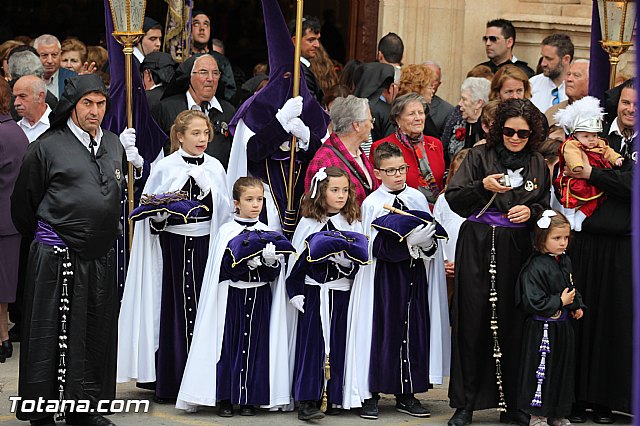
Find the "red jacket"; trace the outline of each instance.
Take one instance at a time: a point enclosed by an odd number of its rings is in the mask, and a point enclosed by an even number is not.
[[[400,148],[403,153],[405,161],[409,166],[406,182],[408,186],[417,189],[419,180],[420,172],[415,152],[404,145],[398,140],[395,133],[387,137],[373,143],[370,150],[370,160],[373,165],[374,151],[379,145],[385,142],[391,142]],[[426,146],[427,157],[433,174],[440,190],[443,188],[443,178],[445,170],[445,163],[442,142],[436,138],[428,136],[424,136],[424,142]]]

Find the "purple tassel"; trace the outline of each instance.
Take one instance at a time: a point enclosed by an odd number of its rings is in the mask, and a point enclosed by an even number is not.
[[[533,407],[542,407],[542,385],[544,381],[545,377],[546,369],[546,358],[547,354],[551,352],[550,343],[548,336],[548,322],[545,322],[543,328],[543,336],[539,347],[539,351],[541,355],[540,363],[536,371],[536,378],[538,379],[538,383],[536,391],[532,400],[530,404]]]
[[[540,380],[539,379],[537,389],[532,400],[530,404],[533,407],[541,407],[542,405],[542,390],[541,392],[542,381]]]

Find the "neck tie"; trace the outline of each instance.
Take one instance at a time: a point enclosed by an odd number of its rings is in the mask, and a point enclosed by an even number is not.
[[[95,151],[94,147],[97,146],[97,142],[95,140],[91,135],[89,145],[91,157],[93,161],[96,161]]]
[[[209,103],[208,101],[203,101],[200,105],[202,112],[206,115],[208,115]]]
[[[552,105],[555,105],[559,103],[560,101],[559,95],[559,91],[557,87],[551,91],[552,98],[553,97],[552,101]]]

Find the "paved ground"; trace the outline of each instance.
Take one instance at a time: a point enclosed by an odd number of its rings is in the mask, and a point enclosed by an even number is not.
[[[246,417],[236,416],[230,419],[218,417],[214,409],[207,409],[195,414],[186,414],[169,405],[155,404],[151,399],[151,392],[137,389],[132,383],[118,385],[117,396],[124,399],[150,399],[150,412],[142,414],[115,414],[109,417],[119,426],[140,425],[219,425],[252,426],[256,424],[271,424],[280,426],[301,424],[295,413],[279,413],[259,412],[256,417]],[[309,424],[336,424],[348,426],[357,425],[399,425],[406,426],[427,424],[432,425],[445,425],[454,411],[448,406],[446,385],[442,385],[425,394],[417,395],[432,412],[432,417],[428,419],[418,419],[395,411],[393,397],[383,396],[380,402],[380,417],[377,422],[361,419],[354,413],[345,413],[339,416],[326,418]],[[9,397],[17,394],[17,387],[19,344],[16,343],[13,357],[0,366],[0,426],[25,425],[26,423],[17,421],[11,412]],[[485,410],[474,413],[474,425],[481,424],[488,425],[499,424],[496,410]],[[631,424],[630,417],[618,416],[618,424]],[[585,423],[591,425],[596,423]]]

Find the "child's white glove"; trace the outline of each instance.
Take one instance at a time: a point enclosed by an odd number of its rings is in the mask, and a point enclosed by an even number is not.
[[[188,175],[194,179],[197,186],[200,188],[201,196],[197,197],[200,199],[204,198],[211,190],[211,183],[206,175],[203,167],[195,165],[190,165],[188,171]]]
[[[290,299],[290,302],[295,308],[296,309],[302,313],[304,313],[304,302],[305,296],[303,295],[296,295]]]
[[[262,265],[262,263],[260,259],[260,256],[255,256],[253,257],[247,261],[247,265],[250,270],[254,270],[260,266]]]
[[[170,215],[169,213],[165,212],[158,212],[155,216],[151,218],[152,221],[157,222],[162,222],[168,219]]]
[[[421,225],[415,228],[413,232],[407,237],[407,244],[411,246],[418,246],[422,248],[427,248],[433,245],[433,237],[435,234],[436,229],[435,222],[431,222],[430,224],[426,225]]]
[[[345,256],[343,252],[340,252],[340,253],[329,257],[328,260],[329,260],[344,268],[349,268],[352,266],[353,262]]]
[[[265,266],[272,267],[276,263],[278,259],[278,255],[276,253],[276,248],[274,244],[270,242],[266,245],[262,251],[263,262]]]

